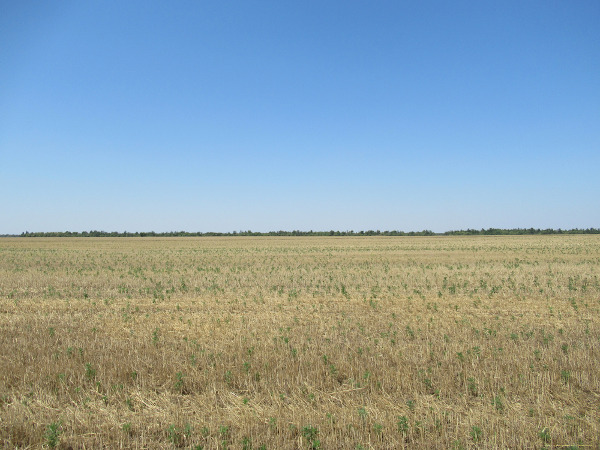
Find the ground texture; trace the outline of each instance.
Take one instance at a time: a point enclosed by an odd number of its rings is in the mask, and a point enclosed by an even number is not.
[[[268,449],[307,448],[600,448],[600,236],[435,237],[380,237],[248,238],[0,238],[0,440],[5,448],[163,448],[167,447]]]

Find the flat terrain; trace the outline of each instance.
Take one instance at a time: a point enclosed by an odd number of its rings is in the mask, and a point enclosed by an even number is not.
[[[326,448],[600,448],[600,236],[562,236],[469,237],[155,238],[0,238],[0,440],[5,448],[118,448]]]

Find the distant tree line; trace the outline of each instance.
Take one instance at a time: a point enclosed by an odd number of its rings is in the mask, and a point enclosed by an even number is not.
[[[600,234],[600,229],[596,228],[578,229],[578,228],[566,230],[558,229],[543,229],[525,228],[509,229],[490,228],[478,230],[472,229],[445,232],[444,235],[539,235],[562,234]]]
[[[435,233],[429,230],[404,232],[395,230],[389,231],[372,230],[362,231],[333,231],[303,231],[297,230],[287,231],[254,232],[249,230],[245,231],[221,232],[188,232],[184,231],[156,232],[152,231],[146,232],[110,232],[93,230],[89,231],[77,232],[66,231],[62,232],[22,232],[20,237],[205,237],[228,236],[437,236],[451,236],[455,235],[464,236],[487,235],[539,235],[562,234],[600,234],[600,229],[596,228],[562,230],[562,229],[545,229],[523,228],[511,229],[489,228],[479,230],[473,229],[448,231],[443,233]]]
[[[328,231],[303,231],[299,230],[287,231],[254,232],[250,230],[244,231],[220,232],[188,232],[184,231],[156,232],[152,231],[148,232],[111,232],[92,230],[93,231],[73,232],[69,231],[59,232],[30,232],[28,231],[21,233],[20,237],[199,237],[232,236],[373,236],[377,235],[390,236],[432,236],[437,234],[429,230],[407,232],[392,230],[394,231],[367,230],[369,231],[336,231],[332,230]]]

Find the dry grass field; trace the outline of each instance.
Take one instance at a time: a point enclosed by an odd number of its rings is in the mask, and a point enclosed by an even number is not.
[[[147,238],[8,238],[0,239],[0,438],[4,448],[207,448],[215,449],[524,448],[600,448],[600,236],[563,236],[469,237]]]

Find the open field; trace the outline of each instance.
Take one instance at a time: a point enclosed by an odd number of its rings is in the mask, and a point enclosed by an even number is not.
[[[600,235],[589,236],[292,238],[0,238],[0,439],[5,448],[73,447],[186,448],[528,448],[600,448]]]

